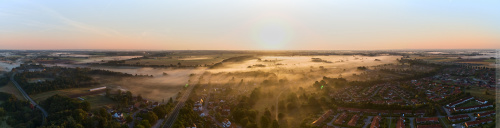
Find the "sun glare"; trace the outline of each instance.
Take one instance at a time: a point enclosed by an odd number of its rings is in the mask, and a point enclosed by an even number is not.
[[[254,30],[254,38],[256,42],[259,46],[260,47],[267,50],[276,50],[285,49],[286,45],[290,42],[292,31],[288,25],[278,20],[272,20],[264,22],[263,22],[258,25]]]

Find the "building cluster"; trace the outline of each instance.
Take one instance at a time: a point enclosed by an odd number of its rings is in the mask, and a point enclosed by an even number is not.
[[[475,97],[466,97],[450,103],[446,105],[445,104],[446,108],[447,108],[453,112],[466,112],[473,111],[490,108],[493,108],[493,104],[489,103],[487,102],[489,101],[478,99],[473,98]],[[480,105],[469,106],[459,107],[459,105],[469,102],[474,102],[474,101]]]
[[[414,98],[414,93],[404,89],[398,84],[391,84],[387,83],[385,84],[379,84],[372,86],[368,88],[364,88],[359,86],[352,86],[346,87],[330,93],[330,96],[336,100],[347,102],[364,103],[381,104],[385,104],[389,105],[393,104],[402,105],[412,105],[426,103],[420,99]]]

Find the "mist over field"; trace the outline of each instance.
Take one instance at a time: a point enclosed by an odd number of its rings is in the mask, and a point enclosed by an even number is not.
[[[231,62],[223,63],[223,66],[214,69],[204,67],[189,69],[161,68],[143,67],[131,67],[123,66],[119,67],[103,66],[87,66],[93,69],[100,69],[126,73],[134,75],[152,75],[152,78],[114,80],[111,78],[101,78],[107,86],[119,88],[131,91],[135,94],[140,94],[149,99],[158,100],[166,99],[175,96],[185,84],[198,84],[198,77],[203,76],[204,80],[199,84],[208,84],[221,85],[228,83],[230,79],[234,79],[238,82],[243,79],[247,83],[259,84],[268,79],[286,79],[295,83],[293,86],[302,86],[309,85],[313,82],[320,79],[324,76],[337,78],[340,75],[348,79],[352,74],[362,72],[356,69],[358,66],[372,66],[384,64],[395,63],[400,56],[358,56],[262,56],[240,62]],[[319,58],[329,62],[314,62],[311,58]],[[259,75],[261,74],[269,74],[267,75]],[[376,58],[380,61],[375,61]]]

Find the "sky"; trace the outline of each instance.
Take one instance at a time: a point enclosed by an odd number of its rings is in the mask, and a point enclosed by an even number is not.
[[[62,50],[102,49],[117,50],[374,50],[397,49],[500,49],[500,0],[364,0],[316,0],[300,1],[290,0],[282,1],[278,0],[266,1],[218,0],[196,1],[191,0],[173,1],[140,1],[122,0],[118,1],[88,0],[53,1],[18,0],[14,1],[0,0],[0,49],[17,49],[32,50],[39,49]]]

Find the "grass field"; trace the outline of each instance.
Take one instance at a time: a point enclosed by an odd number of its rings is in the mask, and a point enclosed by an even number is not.
[[[32,95],[30,95],[32,99],[36,101],[37,102],[39,102],[48,98],[49,97],[57,94],[66,96],[74,94],[86,93],[89,92],[88,90],[96,87],[88,87],[84,88],[76,88],[66,89],[51,91],[41,93]]]
[[[2,87],[0,87],[0,92],[3,92],[12,94],[17,97],[17,98],[21,100],[25,100],[21,93],[14,85],[12,82],[9,82],[8,84]]]
[[[453,126],[451,126],[449,121],[444,117],[440,117],[442,118],[439,118],[441,125],[445,128],[450,128]]]
[[[115,104],[116,103],[112,100],[102,95],[91,95],[87,96],[80,97],[86,100],[83,101],[88,101],[91,105],[91,109],[94,110],[96,110],[104,106],[108,106],[109,107]]]
[[[478,102],[474,100],[469,100],[471,101],[468,101],[462,104],[455,106],[458,107],[465,107],[479,105],[481,104],[479,103]]]
[[[386,119],[390,122],[390,128],[396,128],[397,123],[398,119],[397,117],[393,117],[393,118],[389,120],[390,119]]]
[[[203,55],[196,55],[185,54],[181,55],[169,55],[162,57],[152,57],[148,59],[130,60],[126,60],[125,64],[130,64],[151,65],[176,65],[181,62],[181,65],[190,65],[188,66],[195,65],[212,65],[216,63],[220,62],[225,59],[227,59],[233,57],[247,55],[245,54],[223,54]]]
[[[495,94],[495,91],[493,90],[491,90],[483,88],[475,87],[471,87],[471,89],[466,89],[465,92],[469,92],[472,96],[485,100],[493,99],[494,100],[496,98],[494,94]],[[483,92],[488,91],[489,95],[487,95]]]

